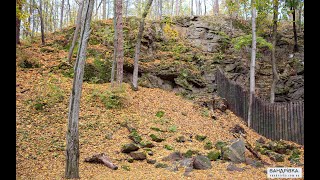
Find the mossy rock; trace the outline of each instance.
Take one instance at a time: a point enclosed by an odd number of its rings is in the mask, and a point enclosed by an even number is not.
[[[187,158],[191,158],[193,155],[198,154],[199,154],[199,151],[195,150],[187,150],[186,152],[182,154],[183,156]]]
[[[134,142],[138,144],[142,141],[142,137],[139,135],[137,131],[133,131],[129,134],[128,138],[129,136],[129,139],[133,140]]]
[[[160,138],[154,134],[151,134],[150,136],[152,139],[152,141],[159,142],[161,142],[165,140],[166,139]]]
[[[130,152],[138,150],[139,148],[136,144],[130,143],[128,144],[126,144],[122,146],[121,151],[123,153],[130,153]]]
[[[204,149],[209,150],[213,148],[213,146],[212,142],[209,141],[205,143],[207,144],[204,145]]]
[[[155,163],[155,168],[165,168],[170,167],[166,164],[162,163],[157,163],[156,165]]]
[[[164,148],[168,150],[173,150],[174,148],[172,146],[168,145],[164,145]]]
[[[222,141],[218,141],[217,143],[216,141],[215,148],[220,150],[224,147],[227,146],[227,143]]]

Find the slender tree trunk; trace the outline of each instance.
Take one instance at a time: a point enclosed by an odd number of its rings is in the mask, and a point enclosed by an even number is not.
[[[44,25],[42,11],[42,0],[39,0],[39,5],[40,3],[39,8],[40,21],[41,25],[40,24],[41,28],[41,35],[42,45],[45,45],[45,40],[44,29]]]
[[[206,0],[203,0],[204,4],[204,15],[206,15]]]
[[[191,0],[191,16],[195,15],[194,14],[193,7],[193,0]]]
[[[68,12],[69,18],[68,25],[70,22],[70,25],[72,21],[72,17],[71,10],[70,2],[71,1],[67,0],[68,6]]]
[[[171,18],[174,14],[174,0],[172,0],[171,3]]]
[[[301,32],[302,20],[301,22],[302,16],[302,5],[303,7],[302,3],[299,4],[298,17],[298,27],[299,25],[298,29],[300,33]]]
[[[292,7],[293,12],[292,10],[293,24],[294,39],[294,47],[293,52],[298,52],[298,47],[297,38],[296,23],[295,11],[295,7]]]
[[[215,13],[213,14],[218,15],[219,15],[219,0],[215,0],[215,6],[214,4]]]
[[[91,18],[94,4],[94,0],[85,0],[84,2],[82,18],[83,20],[81,24],[81,30],[79,44],[79,50],[78,50],[76,63],[74,68],[75,72],[73,83],[72,92],[70,98],[69,104],[68,123],[68,128],[66,136],[67,145],[66,150],[66,160],[65,177],[68,179],[75,178],[79,178],[79,135],[78,128],[79,120],[80,100],[82,88],[84,69],[85,62],[86,58],[86,52],[88,40],[91,32],[90,27]]]
[[[252,12],[252,50],[251,55],[250,74],[250,93],[249,100],[248,119],[248,126],[251,127],[252,113],[252,104],[254,96],[255,86],[255,67],[256,49],[256,12],[255,1],[253,0],[251,0]]]
[[[109,19],[110,9],[110,1],[112,0],[108,0],[108,4],[107,15],[107,19]]]
[[[76,42],[78,38],[80,28],[81,24],[81,19],[83,8],[83,0],[81,0],[79,3],[79,7],[77,16],[76,29],[75,29],[73,38],[72,43],[69,50],[68,58],[68,62],[71,63],[72,57],[72,56]]]
[[[60,29],[62,29],[63,25],[63,20],[64,6],[64,0],[62,0],[61,8],[60,21]]]
[[[272,41],[273,46],[272,53],[272,66],[273,78],[273,82],[271,88],[270,102],[273,103],[274,103],[275,97],[275,90],[277,82],[279,79],[278,72],[277,74],[276,60],[275,53],[276,49],[276,45],[277,39],[276,40],[277,30],[278,12],[278,0],[273,0],[274,5],[273,16],[273,24]]]
[[[125,14],[126,20],[128,16],[128,12],[129,0],[126,0],[126,7]]]
[[[114,54],[112,66],[111,75],[111,86],[114,87],[115,74],[117,58],[116,59],[117,55],[117,29],[116,25],[117,27],[117,19],[116,17],[117,13],[116,4],[116,0],[114,0],[114,8],[113,6],[114,14],[113,20],[114,30]]]
[[[123,79],[123,63],[124,59],[123,44],[123,27],[122,10],[123,10],[122,5],[122,0],[117,0],[116,13],[117,22],[116,26],[117,32],[117,84],[119,87],[122,83]]]
[[[107,5],[106,0],[103,0],[103,14],[102,12],[103,16],[104,21],[106,18],[106,3]]]
[[[140,25],[138,34],[137,39],[135,51],[134,65],[133,78],[133,88],[134,90],[138,90],[138,64],[140,53],[141,41],[144,29],[145,23],[145,19],[147,15],[152,4],[152,1],[154,0],[148,0],[148,1],[143,14],[142,13],[142,17],[140,21]]]
[[[162,6],[162,0],[159,0],[159,7],[160,15],[159,13],[160,18],[159,18],[161,22],[162,16],[163,11],[162,13],[163,10],[162,8],[163,4]]]
[[[16,18],[16,44],[21,44],[20,39],[20,32],[21,20],[17,15]],[[17,2],[16,0],[17,6],[20,12],[22,11],[22,4],[21,0],[17,0]]]
[[[32,24],[31,37],[31,41],[33,41],[34,34],[35,30],[35,23],[36,25],[35,21],[35,17],[34,10],[35,2],[36,1],[32,0]]]

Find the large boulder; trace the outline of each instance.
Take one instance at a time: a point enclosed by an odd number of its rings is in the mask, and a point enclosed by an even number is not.
[[[130,152],[130,156],[135,160],[142,160],[146,159],[146,153],[142,151],[133,151],[135,152]]]
[[[208,158],[208,157],[202,155],[198,155],[194,157],[193,165],[194,169],[208,169],[212,168],[211,162]]]
[[[237,139],[230,142],[232,143],[226,146],[222,149],[223,153],[222,154],[223,159],[230,160],[233,162],[238,163],[246,162],[245,161],[245,151],[246,149],[244,141],[241,139]]]

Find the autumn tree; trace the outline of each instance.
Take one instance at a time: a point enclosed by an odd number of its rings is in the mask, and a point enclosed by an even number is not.
[[[79,129],[78,131],[79,121],[80,99],[81,95],[85,63],[87,46],[91,30],[90,29],[90,25],[93,8],[94,4],[94,0],[84,0],[83,10],[82,17],[83,21],[81,23],[81,29],[79,43],[79,47],[77,55],[76,63],[74,68],[75,76],[74,74],[73,85],[69,103],[68,124],[68,128],[66,136],[67,141],[66,154],[66,160],[65,177],[68,179],[75,178],[79,178]]]
[[[123,40],[123,26],[122,9],[123,11],[122,4],[122,0],[116,0],[116,19],[117,43],[115,47],[116,49],[117,68],[117,84],[120,85],[122,84],[123,78],[123,63],[124,59]]]
[[[20,30],[21,24],[22,10],[23,0],[17,0],[16,3],[16,44],[20,44]]]
[[[254,94],[255,88],[255,67],[256,49],[256,7],[255,0],[251,0],[252,16],[252,45],[251,54],[250,73],[250,92],[249,99],[248,118],[248,126],[251,127],[252,111],[252,106]]]
[[[39,0],[39,5],[38,10],[40,18],[40,22],[41,26],[40,24],[41,32],[41,39],[42,45],[45,45],[45,39],[44,30],[45,26],[44,28],[44,23],[42,9],[42,0]]]
[[[138,34],[137,39],[135,51],[134,64],[133,78],[132,82],[133,84],[133,88],[134,90],[138,90],[138,64],[140,53],[141,41],[144,29],[145,23],[145,19],[147,15],[152,4],[153,0],[148,0],[147,4],[144,11],[142,15],[142,17],[140,21],[140,25]]]

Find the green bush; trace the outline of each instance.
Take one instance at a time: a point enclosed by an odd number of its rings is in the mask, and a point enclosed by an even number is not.
[[[107,109],[115,109],[123,107],[124,103],[126,99],[126,93],[125,93],[121,91],[106,91],[102,93],[97,91],[93,91],[92,96],[92,98],[96,98],[99,100],[104,104]]]
[[[231,41],[234,46],[235,49],[238,50],[242,49],[242,48],[247,46],[251,47],[252,43],[252,34],[250,34],[248,35],[240,36],[236,38],[233,38],[232,41]],[[264,38],[258,36],[256,37],[257,47],[259,48],[266,47],[271,50],[273,47],[271,43],[267,42]]]
[[[109,80],[111,76],[111,71],[112,65],[110,61],[106,61],[99,59],[95,59],[93,63],[94,64],[88,63],[86,64],[84,70],[84,79],[82,79],[86,82],[99,84],[109,82]]]

